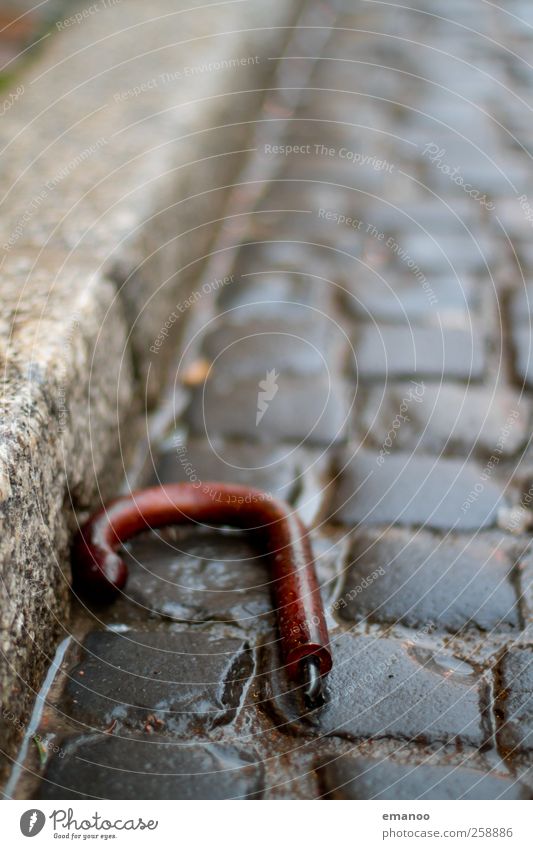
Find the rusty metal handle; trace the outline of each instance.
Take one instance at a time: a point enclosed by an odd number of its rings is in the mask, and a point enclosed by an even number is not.
[[[237,485],[218,483],[203,483],[200,487],[186,482],[141,490],[112,501],[85,524],[75,538],[72,556],[74,585],[83,591],[110,597],[125,585],[128,573],[126,564],[116,551],[121,544],[141,531],[173,524],[209,523],[259,531],[265,536],[273,578],[273,588],[284,661],[290,676],[303,682],[307,701],[315,706],[323,700],[321,678],[331,670],[332,660],[328,646],[329,640],[308,532],[288,504],[273,499],[259,490]]]

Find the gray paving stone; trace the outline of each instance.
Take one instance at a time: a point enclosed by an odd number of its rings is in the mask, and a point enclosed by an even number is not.
[[[287,233],[280,233],[278,226],[271,226],[267,232],[260,232],[266,229],[263,223],[263,214],[260,215],[261,222],[258,226],[257,241],[240,246],[236,262],[236,279],[232,289],[221,295],[221,303],[231,303],[235,297],[242,298],[236,291],[246,289],[253,284],[260,294],[264,294],[265,284],[261,285],[259,275],[266,271],[271,272],[266,279],[277,282],[271,284],[273,290],[280,289],[285,294],[288,290],[294,299],[295,289],[304,288],[300,300],[313,298],[322,303],[322,287],[319,281],[310,283],[306,288],[304,282],[306,275],[314,275],[327,278],[331,271],[328,252],[319,245],[311,245],[301,236],[297,239],[291,240]],[[304,277],[299,282],[294,273],[300,274]],[[293,193],[288,193],[287,202],[291,199]]]
[[[471,161],[464,161],[465,149],[461,146],[455,155],[447,146],[444,161],[453,167],[460,167],[460,173],[464,180],[478,191],[480,196],[489,202],[493,199],[503,197],[508,197],[514,186],[524,185],[529,180],[529,171],[527,161],[520,161],[518,152],[512,159],[506,154],[502,155],[502,151],[495,151],[493,155],[495,161],[491,163],[475,149],[471,149]],[[427,184],[438,191],[446,187],[449,177],[441,172],[429,170],[430,178]],[[489,252],[486,258],[488,264],[492,262],[493,255]],[[486,156],[491,156],[491,150],[484,150]],[[449,258],[454,262],[453,252]]]
[[[91,798],[114,799],[151,799],[202,800],[260,798],[263,781],[263,768],[250,753],[231,746],[212,744],[185,743],[175,744],[161,738],[139,736],[127,739],[109,735],[87,735],[64,742],[62,758],[55,756],[50,763],[36,797],[40,799],[76,799]]]
[[[345,582],[337,600],[338,615],[347,622],[355,622],[365,617],[374,622],[403,624],[413,628],[422,628],[430,621],[438,628],[454,632],[472,628],[488,631],[500,631],[519,627],[516,595],[511,578],[513,563],[508,554],[493,541],[464,537],[443,542],[427,532],[419,532],[414,536],[408,532],[392,529],[383,533],[362,531],[356,534],[349,556]]]
[[[129,575],[127,587],[128,604],[137,606],[130,613],[136,617],[154,612],[172,620],[186,622],[220,621],[235,624],[249,631],[273,633],[275,623],[272,611],[271,588],[268,566],[260,551],[246,535],[222,530],[216,531],[205,528],[171,528],[143,535],[131,541],[125,558],[129,568]]]
[[[365,525],[390,524],[422,526],[439,530],[475,530],[493,525],[496,518],[498,507],[504,504],[503,494],[498,485],[489,478],[483,480],[484,468],[477,464],[452,459],[413,455],[401,452],[382,457],[366,451],[358,451],[344,467],[339,476],[338,488],[333,501],[331,516],[337,522],[353,526],[361,523]]]
[[[424,129],[426,141],[433,143],[437,137],[439,146],[446,148],[446,144],[451,144],[459,131],[471,144],[486,145],[493,138],[488,120],[480,120],[481,114],[474,106],[460,101],[455,97],[434,99],[433,92],[427,99],[417,101],[415,113],[410,112],[407,117],[411,122]],[[474,266],[478,260],[479,254],[473,239],[465,235],[464,242],[462,246],[461,259]],[[405,242],[405,249],[418,256],[427,253],[432,260],[431,249],[439,250],[431,241],[428,245]],[[450,179],[439,185],[438,195],[446,195],[446,186],[449,186],[448,196],[462,196],[465,192]],[[450,246],[443,243],[442,247],[443,255],[440,261],[443,265],[445,257],[454,264],[455,258]],[[450,161],[451,170],[461,164]],[[456,56],[457,45],[453,45],[454,56]],[[434,175],[440,175],[439,170],[435,167]],[[446,42],[442,41],[439,49],[443,49]],[[418,110],[426,115],[417,114]]]
[[[219,322],[217,327],[204,338],[202,349],[203,356],[211,363],[210,380],[249,377],[264,377],[265,367],[287,374],[299,375],[303,377],[327,375],[331,369],[337,371],[340,365],[340,359],[347,340],[339,326],[332,321],[326,321],[319,312],[308,310],[307,321],[296,322],[279,318],[247,321],[241,319],[240,323]]]
[[[528,551],[522,552],[517,567],[517,589],[520,595],[520,601],[524,626],[525,634],[529,641],[533,641],[533,559]]]
[[[533,324],[532,320],[533,308],[533,285],[529,283],[518,289],[510,301],[509,312],[512,328],[513,353],[514,353],[513,363],[515,376],[520,385],[525,385],[529,387],[533,384],[533,341],[531,328]]]
[[[523,256],[523,246],[519,244],[519,240],[528,238],[530,234],[531,226],[515,197],[503,197],[498,200],[498,216],[503,226],[510,237],[520,250],[519,256],[522,261]]]
[[[390,115],[377,104],[369,103],[369,98],[350,92],[338,92],[333,97],[330,91],[309,91],[303,105],[299,110],[299,118],[308,120],[319,117],[321,121],[332,123],[363,125],[372,126],[375,131],[386,130],[390,125]]]
[[[354,193],[365,192],[380,196],[384,194],[391,178],[390,165],[383,151],[376,148],[375,135],[367,141],[361,138],[361,130],[355,139],[348,139],[341,145],[336,145],[335,140],[328,137],[327,145],[336,148],[337,154],[333,156],[314,155],[314,139],[307,137],[306,142],[311,144],[311,156],[296,157],[291,161],[285,162],[286,172],[293,180],[312,181],[316,179],[317,171],[320,171],[321,186],[314,189],[322,194],[324,185],[335,186],[337,195],[350,197],[346,187]],[[353,159],[347,161],[345,150],[349,155],[361,157],[356,163]],[[324,134],[322,134],[320,143],[324,143]],[[348,152],[345,144],[349,145]],[[335,206],[340,207],[338,201]],[[342,157],[339,151],[343,151]]]
[[[360,380],[376,380],[404,378],[431,380],[455,380],[476,381],[483,376],[485,365],[482,333],[478,330],[444,330],[420,327],[405,327],[369,325],[361,329],[355,345],[355,361],[351,364]]]
[[[206,481],[240,483],[264,490],[274,498],[284,500],[296,506],[304,522],[311,523],[314,517],[320,510],[327,493],[323,490],[329,478],[329,466],[328,453],[318,449],[311,450],[285,443],[269,444],[265,445],[219,439],[185,439],[183,434],[177,433],[166,441],[159,454],[151,483],[190,482],[197,486]]]
[[[303,449],[295,450],[294,446],[280,445],[252,445],[242,442],[217,439],[211,440],[194,438],[186,439],[178,433],[167,440],[158,454],[152,483],[193,482],[217,481],[247,484],[271,493],[275,497],[290,501],[301,484],[300,475],[313,466],[313,455]]]
[[[513,333],[514,355],[514,370],[516,378],[520,386],[525,386],[530,389],[533,385],[533,338],[531,330],[524,326],[518,326]]]
[[[312,246],[323,243],[321,236],[325,231],[324,220],[320,214],[320,209],[330,209],[349,214],[361,196],[356,188],[350,186],[348,178],[340,182],[338,178],[329,179],[326,173],[324,181],[315,179],[317,169],[312,169],[308,174],[308,179],[302,177],[292,178],[292,171],[286,170],[282,174],[283,180],[287,180],[285,185],[281,184],[283,192],[290,191],[294,202],[294,195],[298,197],[299,205],[303,212],[294,214],[289,207],[295,205],[290,203],[283,225],[283,230],[289,232],[294,240],[300,240]],[[280,193],[275,191],[271,193],[274,198]],[[354,227],[350,226],[350,230],[355,233]],[[324,167],[325,163],[320,165],[320,170]],[[337,229],[342,230],[342,225]],[[326,236],[326,245],[328,240]]]
[[[504,656],[500,664],[498,684],[496,691],[497,716],[500,720],[498,736],[500,747],[506,754],[513,755],[525,752],[530,752],[533,748],[533,653],[532,649],[510,648]]]
[[[288,691],[286,681],[273,672],[266,686],[267,696],[272,693],[271,707],[278,722],[287,722],[307,734],[344,737],[353,740],[390,738],[417,741],[423,744],[453,742],[480,747],[486,740],[488,730],[479,708],[485,698],[483,685],[475,670],[449,653],[436,651],[426,647],[424,634],[420,631],[418,642],[370,637],[360,637],[345,633],[334,634],[332,641],[334,664],[327,680],[327,702],[320,710],[309,713],[301,720],[303,708],[294,689]],[[276,670],[280,661],[273,659],[269,661]]]
[[[278,389],[264,414],[257,425],[259,383],[256,378],[237,381],[207,381],[203,387],[197,387],[192,394],[191,403],[186,415],[187,422],[194,433],[212,439],[216,437],[241,438],[257,442],[272,442],[277,440],[300,443],[305,446],[328,445],[341,441],[345,435],[351,403],[347,385],[334,377],[331,381],[314,378],[311,382],[280,374],[276,381]],[[265,362],[265,378],[270,364]]]
[[[451,277],[437,277],[418,282],[411,277],[399,277],[396,271],[391,274],[389,270],[384,270],[380,275],[376,274],[369,280],[357,273],[343,299],[343,304],[356,318],[399,324],[426,324],[457,328],[468,326],[470,309],[474,303],[473,283],[466,276],[461,280]]]
[[[435,202],[435,197],[418,195],[405,200],[400,206],[392,206],[379,200],[371,199],[367,205],[368,220],[374,224],[379,231],[401,235],[403,240],[403,234],[425,230],[438,241],[440,236],[449,237],[454,234],[462,235],[469,230],[477,231],[480,219],[479,212],[468,200],[458,197],[446,198],[446,202]],[[427,131],[418,140],[422,149],[427,142]],[[411,139],[413,130],[407,126],[404,131]]]
[[[379,96],[389,99],[399,100],[405,88],[402,84],[402,77],[391,67],[375,68],[375,74],[361,75],[358,64],[347,62],[319,62],[316,67],[313,76],[313,84],[320,88],[352,90],[356,87],[360,91],[371,96]],[[385,156],[387,148],[379,143],[374,133],[373,138],[372,153],[379,159],[381,155]],[[354,128],[354,135],[361,136],[363,131],[359,128]],[[323,133],[317,136],[317,142],[323,141],[324,137]],[[367,131],[367,135],[371,134],[371,129]]]
[[[157,616],[180,622],[198,623],[217,622],[240,628],[251,642],[261,636],[275,639],[277,635],[277,622],[273,604],[271,576],[268,561],[262,554],[264,549],[254,545],[253,537],[227,529],[172,527],[141,535],[128,543],[124,556],[129,568],[127,591],[113,605],[108,614],[122,628],[129,623],[136,628],[140,619],[152,619]],[[335,535],[312,531],[312,546],[317,574],[325,605],[332,599],[337,583],[337,578],[346,556],[346,540]]]
[[[521,285],[510,300],[509,311],[509,316],[514,327],[528,327],[532,324],[533,304],[533,284],[527,282],[526,285]]]
[[[436,766],[425,763],[417,764],[398,764],[386,758],[375,760],[358,757],[350,753],[332,761],[322,767],[319,773],[325,798],[334,799],[355,799],[366,800],[375,799],[398,800],[485,800],[523,800],[533,798],[532,792],[524,785],[512,778],[461,766]]]
[[[221,291],[217,304],[219,311],[232,310],[238,315],[239,309],[246,309],[247,315],[252,313],[252,305],[256,305],[258,317],[271,316],[283,318],[289,315],[305,321],[309,315],[309,307],[321,309],[327,304],[327,284],[302,274],[290,274],[281,272],[263,273],[267,270],[258,265],[248,277],[241,277]]]
[[[90,633],[84,643],[82,660],[71,672],[65,691],[64,701],[67,715],[91,728],[107,729],[116,721],[117,726],[150,733],[155,730],[170,735],[179,736],[205,733],[217,726],[231,722],[238,712],[253,669],[253,659],[247,644],[234,638],[217,638],[204,633],[178,633],[162,629],[155,632],[130,631],[123,633],[104,631]]]
[[[379,449],[390,436],[393,450],[413,450],[424,453],[435,454],[468,455],[472,450],[477,455],[487,458],[493,455],[501,459],[510,457],[524,445],[529,437],[529,425],[531,418],[531,401],[512,389],[446,384],[439,386],[428,384],[416,394],[414,384],[407,384],[369,389],[364,406],[358,406],[355,422],[361,435]],[[392,428],[400,409],[403,414],[399,427]]]

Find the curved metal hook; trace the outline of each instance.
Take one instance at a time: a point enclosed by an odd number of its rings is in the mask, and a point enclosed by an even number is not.
[[[315,706],[323,701],[321,678],[331,670],[332,660],[328,646],[329,640],[308,532],[288,504],[274,499],[257,489],[220,483],[205,483],[200,487],[184,483],[144,489],[113,501],[92,517],[78,533],[73,546],[73,574],[75,585],[85,591],[109,597],[125,586],[128,572],[126,564],[116,552],[121,543],[142,531],[167,525],[195,522],[230,526],[258,531],[264,535],[270,558],[275,602],[284,660],[290,676],[302,682],[307,702]]]

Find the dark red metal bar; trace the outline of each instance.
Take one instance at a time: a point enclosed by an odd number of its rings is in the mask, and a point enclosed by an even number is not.
[[[262,535],[269,555],[273,580],[273,589],[284,660],[291,677],[303,679],[310,701],[316,702],[320,690],[319,679],[331,670],[332,660],[328,645],[329,641],[308,532],[289,505],[273,499],[261,491],[243,486],[218,483],[204,483],[200,486],[184,483],[144,489],[114,500],[89,520],[76,536],[73,549],[73,574],[76,587],[107,598],[122,588],[127,580],[127,567],[117,551],[120,544],[142,531],[167,525],[190,523],[225,525],[252,530]]]

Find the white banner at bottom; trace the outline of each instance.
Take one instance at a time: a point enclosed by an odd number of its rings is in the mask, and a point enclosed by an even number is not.
[[[376,847],[474,847],[507,847],[511,849],[529,849],[533,844],[530,803],[510,801],[450,801],[416,802],[351,801],[329,804],[322,801],[212,801],[43,801],[5,801],[0,807],[1,844],[9,848],[23,846],[45,847],[76,844],[125,847],[156,846],[160,847],[201,846],[231,849],[323,849],[337,845],[341,849],[372,849]]]

